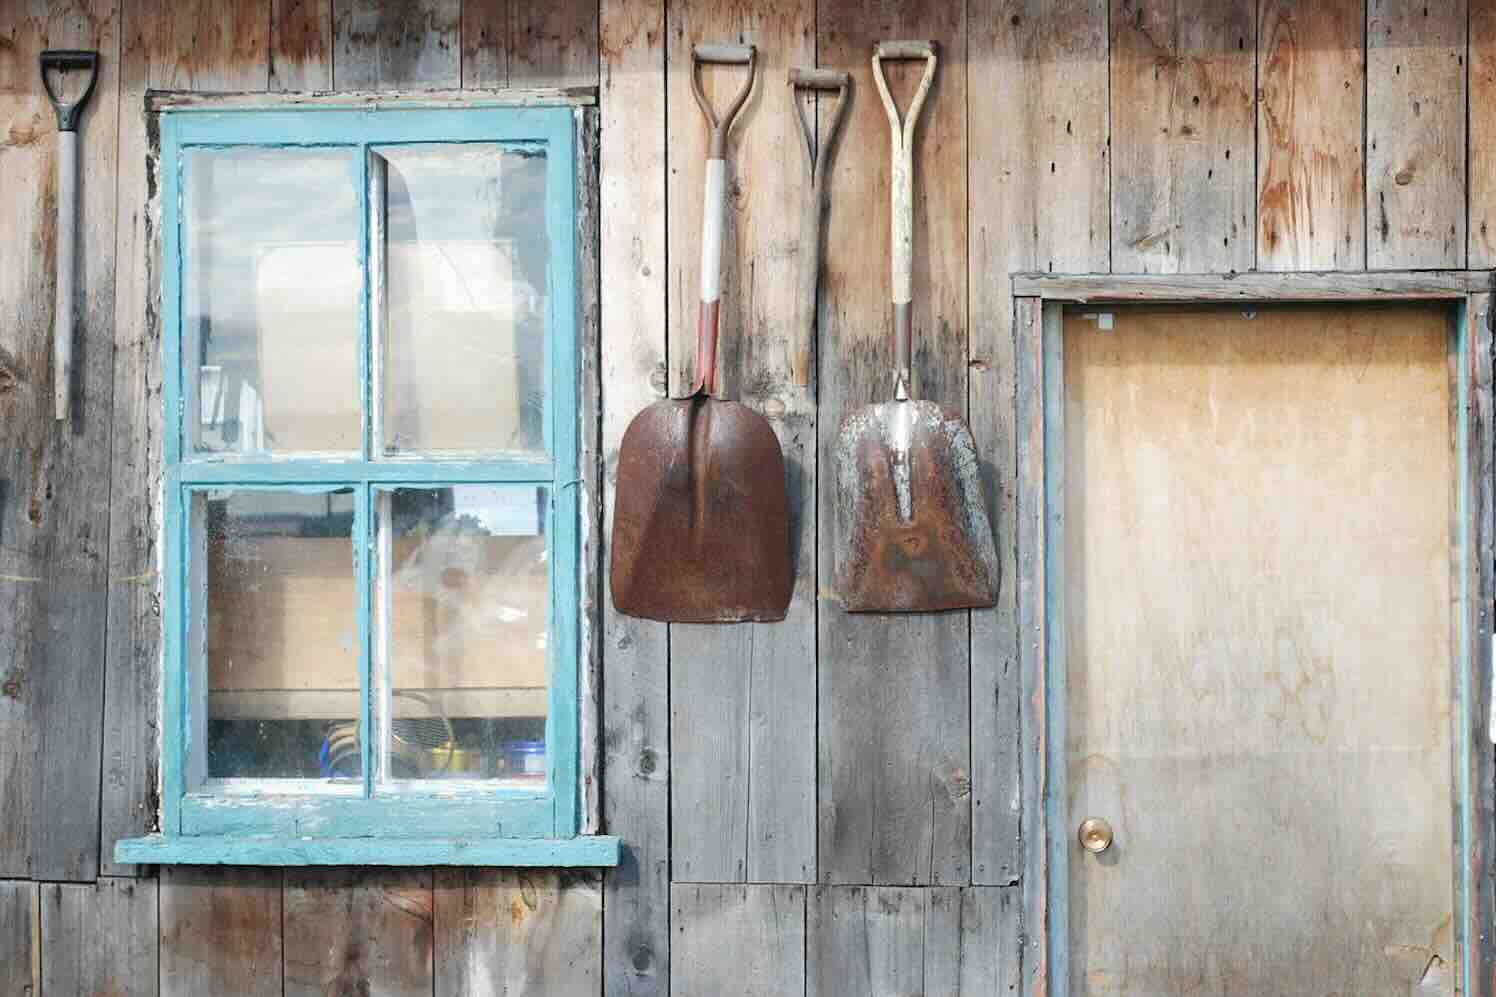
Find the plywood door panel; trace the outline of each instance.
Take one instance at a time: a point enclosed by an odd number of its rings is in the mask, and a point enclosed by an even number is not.
[[[1084,314],[1067,315],[1064,338],[1064,613],[1066,660],[1070,981],[1075,994],[1193,993],[1362,994],[1451,993],[1456,969],[1453,903],[1451,590],[1453,481],[1448,313],[1435,307],[1118,310],[1112,328]],[[1100,856],[1081,852],[1073,830],[1088,815],[1110,821],[1116,843]]]

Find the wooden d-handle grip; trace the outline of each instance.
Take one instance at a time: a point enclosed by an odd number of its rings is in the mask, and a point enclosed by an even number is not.
[[[894,40],[877,42],[874,47],[874,54],[883,59],[894,60],[925,59],[937,54],[937,43],[931,40]]]
[[[693,57],[697,62],[716,64],[747,64],[754,56],[754,45],[719,43],[700,43],[693,47]]]

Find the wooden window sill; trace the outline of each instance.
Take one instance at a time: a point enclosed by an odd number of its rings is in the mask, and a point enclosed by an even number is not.
[[[141,865],[382,866],[585,867],[611,867],[619,864],[620,842],[616,836],[589,835],[566,839],[518,838],[413,838],[337,837],[322,838],[249,835],[197,835],[167,836],[159,834],[117,841],[114,853],[115,862]]]

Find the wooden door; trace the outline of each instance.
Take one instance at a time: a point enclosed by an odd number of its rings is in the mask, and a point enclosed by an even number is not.
[[[1062,899],[1070,991],[1074,995],[1397,995],[1454,993],[1457,975],[1454,785],[1456,471],[1449,311],[1428,306],[1146,308],[1067,313],[1063,327],[1063,498],[1063,514],[1065,793],[1068,799]],[[1083,849],[1075,832],[1087,816],[1110,822],[1113,844],[1097,854]]]

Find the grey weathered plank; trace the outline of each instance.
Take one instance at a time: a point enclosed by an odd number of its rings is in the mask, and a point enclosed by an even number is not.
[[[620,438],[637,411],[660,396],[665,384],[665,181],[664,10],[662,2],[602,0],[601,19],[600,157],[602,202],[610,206],[600,224],[601,381],[608,386],[602,417],[606,545],[613,504],[612,490]],[[619,615],[608,597],[604,601],[602,654],[605,673],[602,718],[604,765],[603,825],[624,840],[622,863],[605,878],[604,929],[605,990],[609,995],[669,994],[669,748],[667,627]]]
[[[1020,976],[1017,889],[994,887],[943,887],[929,889],[923,933],[924,949],[923,993],[928,997],[974,997],[978,995],[1016,992]]]
[[[328,993],[430,996],[434,981],[432,956],[433,936],[432,873],[426,869],[392,870],[329,869],[287,871],[283,898],[285,997],[324,995]]]
[[[486,994],[582,996],[599,994],[601,985],[601,886],[593,873],[462,869],[436,870],[434,897],[435,997]]]
[[[42,953],[41,994],[106,994],[115,997],[151,997],[158,994],[158,919],[157,886],[155,880],[105,877],[92,884],[41,884],[40,932]]]
[[[264,90],[269,83],[268,8],[258,0],[224,6],[196,0],[196,7],[126,6],[120,59],[118,210],[115,232],[114,344],[108,614],[103,720],[103,779],[100,820],[104,872],[126,873],[133,868],[112,863],[113,841],[145,832],[153,825],[157,808],[157,747],[155,737],[159,699],[161,608],[157,566],[162,427],[158,273],[160,243],[152,195],[157,185],[148,159],[152,143],[143,109],[147,89]]]
[[[1468,139],[1469,162],[1468,183],[1468,267],[1486,267],[1496,265],[1496,0],[1469,0]]]
[[[1367,36],[1367,264],[1368,268],[1456,267],[1465,262],[1466,79],[1467,9],[1465,0],[1450,0],[1436,4],[1410,0],[1369,0]]]
[[[972,881],[988,884],[1016,883],[1021,868],[1015,531],[1014,339],[1010,273],[1019,270],[1104,271],[1108,268],[1107,211],[1108,112],[1105,3],[1095,0],[1050,3],[988,0],[971,5],[968,68],[970,93],[980,96],[983,112],[969,115],[970,423],[982,453],[983,478],[1000,559],[999,601],[995,609],[972,612]]]
[[[815,870],[815,474],[816,408],[807,357],[813,355],[812,330],[796,327],[799,253],[799,210],[808,185],[801,136],[785,81],[789,67],[813,65],[813,6],[808,0],[783,0],[770,4],[704,2],[671,5],[668,103],[683,110],[671,122],[669,172],[672,195],[669,222],[671,368],[677,392],[691,383],[700,292],[701,199],[708,130],[690,95],[691,49],[697,43],[733,39],[758,45],[759,79],[727,142],[729,186],[733,193],[724,236],[720,362],[721,390],[767,416],[784,451],[796,588],[784,622],[771,624],[678,625],[671,628],[672,856],[674,878],[687,881],[810,882]],[[702,69],[703,85],[717,108],[724,108],[746,77],[740,67]]]
[[[1323,0],[1308,5],[1291,0],[1262,0],[1259,12],[1258,52],[1257,267],[1264,270],[1361,269],[1366,253],[1366,219],[1363,212],[1363,99],[1365,95],[1365,0]]]
[[[599,6],[596,0],[553,0],[547,3],[513,2],[510,10],[508,76],[508,86],[561,87],[596,86],[599,73],[598,41],[599,37]]]
[[[872,79],[868,56],[877,38],[934,38],[942,47],[942,67],[926,103],[915,145],[914,245],[914,395],[964,410],[967,399],[967,272],[965,9],[957,5],[902,7],[848,1],[820,4],[817,17],[818,61],[851,70],[857,90],[832,173],[820,341],[819,468],[832,467],[837,427],[848,412],[875,400],[893,397],[889,258],[889,128]],[[818,878],[822,882],[965,883],[971,866],[969,630],[967,613],[891,616],[846,614],[833,599],[825,599],[819,609]],[[832,583],[838,539],[833,526],[834,489],[821,487],[818,571],[822,590]],[[906,103],[922,66],[902,62],[890,70],[890,88]]]
[[[1254,263],[1256,0],[1111,0],[1112,246],[1112,269],[1119,272],[1206,272],[1250,269]]]
[[[674,993],[695,997],[772,997],[804,991],[806,963],[806,887],[796,885],[676,884],[671,887],[674,940],[671,953]]]
[[[461,83],[461,0],[334,0],[332,29],[334,40],[333,81],[337,89],[428,89],[457,88]]]
[[[462,0],[461,23],[461,85],[465,88],[500,88],[508,85],[510,37],[510,0]]]
[[[602,450],[601,434],[602,388],[600,365],[600,319],[599,226],[601,221],[598,161],[600,111],[592,107],[579,109],[580,137],[577,160],[578,316],[580,362],[579,453],[581,555],[578,568],[581,622],[579,646],[579,734],[583,832],[595,833],[601,828],[602,758],[601,750],[603,573],[604,569]]]
[[[332,0],[271,0],[271,13],[269,47],[269,89],[277,91],[329,90],[332,85]]]
[[[197,997],[208,994],[233,994],[245,997],[280,997],[283,985],[282,916],[283,873],[279,869],[178,867],[162,869],[159,886],[160,926],[159,946],[161,993],[170,997]]]
[[[1492,273],[1477,271],[1419,271],[1370,273],[1304,272],[1290,274],[1250,273],[1227,275],[1090,275],[1015,274],[1012,278],[1014,296],[1037,296],[1066,301],[1228,301],[1267,300],[1304,301],[1346,301],[1394,298],[1460,300],[1468,293],[1492,288]]]
[[[819,887],[812,888],[807,907],[807,997],[838,997],[859,994],[909,994],[925,992],[925,922],[930,890],[916,887]]]
[[[30,997],[40,994],[40,975],[41,963],[39,887],[33,882],[0,882],[0,994]]]

